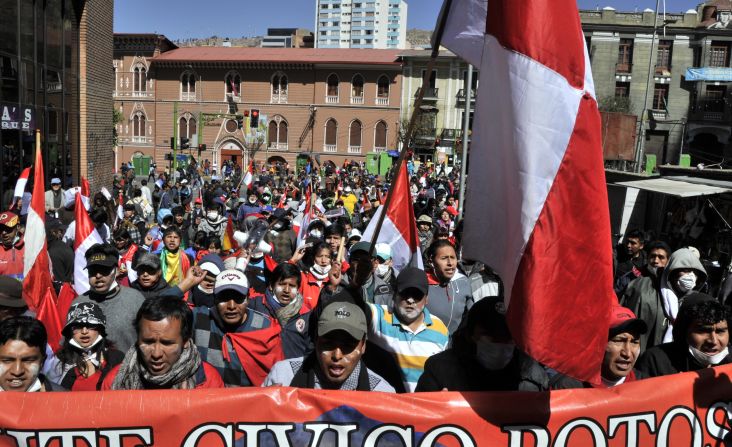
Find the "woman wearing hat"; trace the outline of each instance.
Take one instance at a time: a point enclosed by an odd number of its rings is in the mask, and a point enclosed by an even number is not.
[[[101,308],[94,302],[73,303],[69,310],[66,324],[62,331],[65,340],[56,355],[59,361],[60,384],[65,388],[74,391],[94,391],[99,390],[104,379],[111,369],[122,362],[124,354],[114,348],[114,344],[106,338],[106,318]]]

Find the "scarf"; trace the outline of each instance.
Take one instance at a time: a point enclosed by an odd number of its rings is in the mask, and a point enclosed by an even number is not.
[[[161,252],[161,262],[163,277],[171,287],[178,285],[190,268],[190,261],[180,248],[174,253],[170,252],[165,247]]]
[[[661,299],[665,316],[666,316],[668,323],[662,342],[665,343],[673,341],[673,325],[678,314],[679,306],[679,299],[674,291],[668,281],[668,273],[664,272],[662,276],[660,285]]]
[[[274,312],[281,326],[283,326],[293,317],[299,314],[304,300],[302,295],[298,292],[295,298],[287,305],[282,305],[269,287],[265,291],[266,301]]]
[[[309,270],[312,275],[319,281],[323,281],[329,277],[329,272],[331,266],[321,267],[315,263]]]
[[[178,359],[167,373],[159,376],[152,376],[144,366],[139,356],[137,347],[133,346],[128,350],[112,384],[111,390],[138,390],[150,388],[167,389],[195,389],[195,376],[202,363],[198,350],[189,339]]]

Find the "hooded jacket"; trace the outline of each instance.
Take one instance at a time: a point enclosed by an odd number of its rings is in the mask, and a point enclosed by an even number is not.
[[[442,284],[433,273],[428,272],[428,278],[429,286],[427,307],[431,314],[437,316],[445,323],[448,328],[450,335],[454,334],[460,325],[463,318],[474,304],[470,279],[461,273],[456,271],[452,278],[446,284]]]

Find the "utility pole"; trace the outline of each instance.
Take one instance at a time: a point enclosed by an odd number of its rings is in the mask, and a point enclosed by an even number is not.
[[[176,100],[173,104],[173,144],[172,159],[171,166],[172,166],[170,174],[172,179],[175,179],[175,174],[174,174],[177,170],[177,159],[178,137],[178,103]]]
[[[635,159],[636,163],[635,173],[640,173],[642,169],[642,164],[644,156],[645,125],[648,120],[648,110],[647,112],[648,95],[651,79],[654,68],[653,60],[655,43],[657,35],[657,25],[659,2],[661,0],[656,0],[654,15],[653,33],[649,57],[649,62],[643,106],[640,122],[640,125],[636,147],[636,155]]]
[[[461,170],[458,210],[460,219],[464,218],[464,205],[466,180],[467,162],[467,155],[470,120],[470,116],[472,97],[472,90],[473,68],[472,64],[468,64],[466,93],[465,96],[465,107],[463,128],[462,137]]]

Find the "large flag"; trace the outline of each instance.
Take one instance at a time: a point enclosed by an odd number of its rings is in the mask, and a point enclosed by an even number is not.
[[[479,69],[480,78],[470,152],[465,225],[463,240],[464,257],[479,260],[495,269],[503,279],[509,326],[518,345],[541,363],[578,379],[597,381],[608,334],[608,317],[613,299],[611,233],[601,143],[601,128],[590,65],[575,0],[489,0],[454,0],[449,11],[442,44]]]
[[[385,243],[390,245],[392,252],[393,267],[397,272],[409,265],[423,269],[422,257],[419,242],[407,171],[405,162],[403,162],[397,175],[390,193],[392,197],[381,227],[376,240],[373,240],[376,227],[385,207],[380,205],[363,233],[362,240],[374,243]]]
[[[59,349],[62,336],[63,323],[57,307],[55,292],[53,288],[48,287],[42,297],[37,314],[38,320],[42,322],[47,332],[47,341],[54,352]],[[63,319],[65,322],[65,314]]]
[[[87,271],[85,270],[86,264],[85,252],[94,244],[104,242],[95,228],[87,212],[84,207],[83,200],[81,193],[77,193],[75,209],[75,228],[74,251],[74,288],[77,294],[82,295],[90,289]]]
[[[28,210],[25,237],[23,296],[31,309],[37,312],[42,300],[49,290],[55,302],[55,293],[52,282],[50,260],[48,255],[45,225],[45,179],[40,144],[37,144],[34,166],[34,182],[31,200]]]

